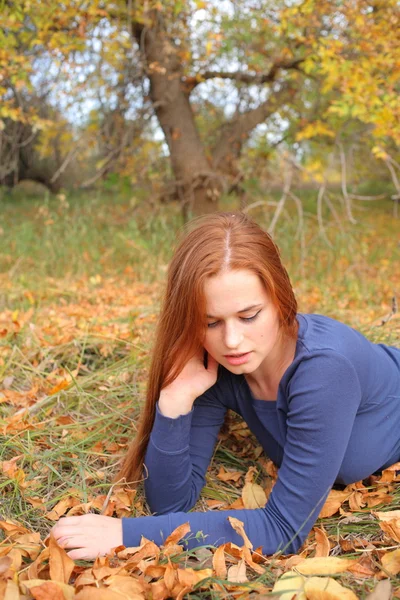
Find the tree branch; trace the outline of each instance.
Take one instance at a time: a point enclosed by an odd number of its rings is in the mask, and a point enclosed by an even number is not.
[[[240,155],[242,147],[255,127],[264,121],[281,106],[293,98],[294,91],[288,85],[284,85],[280,90],[274,93],[264,102],[255,108],[235,116],[232,120],[222,125],[220,136],[212,152],[212,158],[214,167],[226,172],[232,172],[232,165]]]
[[[238,71],[234,72],[224,71],[206,71],[193,76],[184,78],[183,83],[187,91],[191,91],[199,84],[206,80],[218,78],[223,79],[228,79],[234,81],[241,82],[250,85],[260,85],[273,82],[278,74],[279,70],[286,69],[292,69],[299,70],[299,66],[306,59],[302,58],[298,58],[291,60],[277,60],[272,66],[268,73],[259,73],[254,74]]]

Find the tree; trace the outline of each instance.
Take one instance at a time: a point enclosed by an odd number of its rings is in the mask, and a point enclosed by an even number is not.
[[[163,133],[174,178],[174,189],[186,208],[198,213],[216,210],[222,192],[231,190],[241,179],[238,160],[246,144],[260,124],[278,123],[286,133],[286,143],[298,143],[320,135],[334,136],[351,119],[368,124],[378,144],[384,146],[389,140],[397,145],[400,139],[398,95],[400,51],[396,33],[400,26],[397,0],[305,0],[297,2],[254,0],[218,2],[214,0],[117,0],[113,2],[65,0],[63,12],[57,11],[55,1],[19,0],[5,4],[6,35],[0,42],[0,48],[8,62],[5,91],[24,81],[32,81],[33,57],[48,57],[59,65],[63,76],[59,89],[68,91],[76,104],[79,94],[83,103],[100,96],[112,111],[118,98],[129,105],[131,120],[136,115],[149,119],[153,113]],[[203,119],[208,106],[210,136],[205,138],[200,126]],[[20,60],[15,49],[22,42],[25,50]]]

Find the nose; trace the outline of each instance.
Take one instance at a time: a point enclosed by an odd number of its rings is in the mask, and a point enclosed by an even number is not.
[[[242,333],[239,327],[235,324],[230,324],[226,323],[225,327],[224,336],[224,342],[226,347],[233,350],[239,348],[241,342],[243,337]]]

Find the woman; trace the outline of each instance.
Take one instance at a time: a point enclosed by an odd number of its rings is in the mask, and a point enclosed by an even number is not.
[[[226,517],[234,516],[244,522],[245,531],[255,547],[261,546],[264,554],[298,551],[313,525],[334,482],[346,484],[360,480],[400,460],[400,349],[370,342],[350,327],[323,316],[297,314],[297,305],[287,273],[281,263],[278,251],[270,237],[242,213],[217,213],[196,220],[176,251],[170,266],[166,294],[160,318],[150,373],[146,405],[137,437],[118,476],[132,482],[142,479],[144,462],[146,467],[145,494],[155,516],[121,520],[97,515],[63,518],[52,530],[59,543],[69,550],[72,558],[94,558],[119,545],[138,546],[142,535],[160,544],[178,525],[189,521],[192,530],[187,543],[189,548],[206,543],[216,545],[230,541],[242,544]],[[227,409],[232,409],[242,416],[269,456],[279,467],[278,479],[264,509],[186,513],[193,507],[205,482],[205,474]]]

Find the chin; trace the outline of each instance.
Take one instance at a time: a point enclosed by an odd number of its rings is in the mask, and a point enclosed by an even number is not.
[[[235,365],[225,364],[222,366],[232,373],[237,375],[241,374],[246,375],[244,374],[249,374],[255,371],[255,367],[254,366],[247,363],[247,364],[240,365],[234,366]]]

